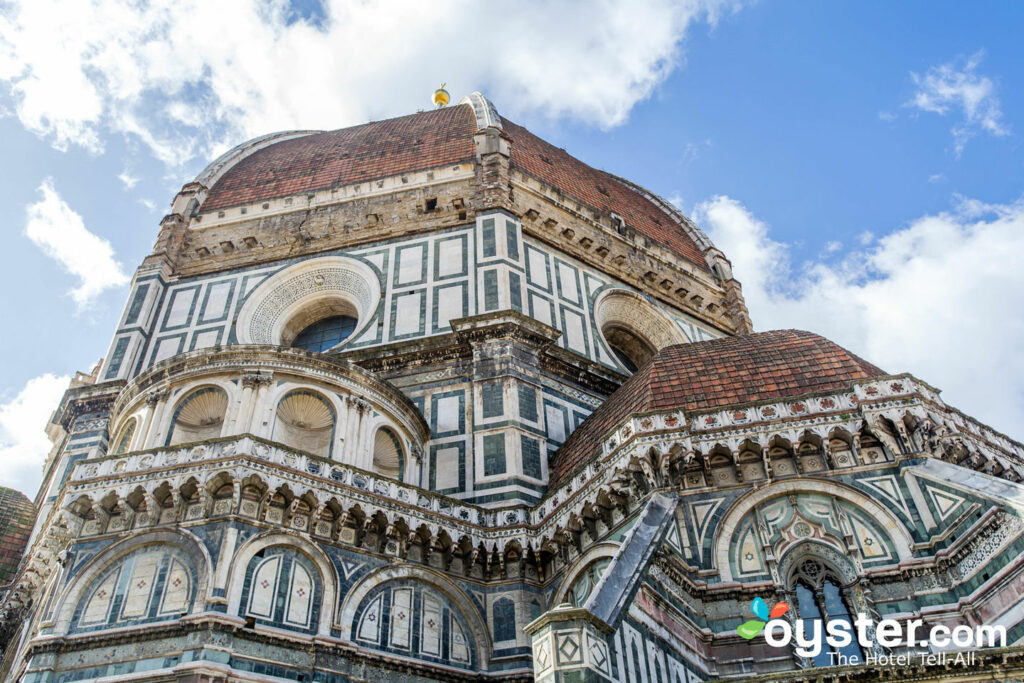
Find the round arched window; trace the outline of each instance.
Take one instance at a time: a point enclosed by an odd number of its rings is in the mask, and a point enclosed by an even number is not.
[[[316,352],[325,352],[347,339],[355,330],[358,322],[357,318],[346,315],[335,315],[317,321],[301,330],[292,342],[293,347]]]
[[[643,365],[656,353],[656,349],[644,339],[625,328],[607,324],[602,330],[610,348],[620,363],[630,372],[636,372],[639,366]]]

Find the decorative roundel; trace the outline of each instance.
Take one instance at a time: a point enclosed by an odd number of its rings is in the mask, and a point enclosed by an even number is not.
[[[377,273],[368,265],[355,259],[341,256],[330,256],[310,260],[288,267],[267,279],[249,295],[239,314],[236,326],[236,333],[239,343],[290,346],[301,332],[322,319],[340,316],[351,317],[357,319],[356,330],[348,339],[355,338],[375,314],[380,301],[380,282]]]

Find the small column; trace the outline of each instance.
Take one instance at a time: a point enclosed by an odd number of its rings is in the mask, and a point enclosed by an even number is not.
[[[153,448],[161,445],[160,432],[159,426],[163,418],[167,398],[169,394],[169,390],[165,388],[150,392],[146,399],[147,404],[146,415],[143,421],[145,433],[141,442],[141,449]]]
[[[265,388],[271,385],[273,380],[272,373],[257,371],[243,373],[242,382],[243,391],[237,410],[234,433],[250,433],[257,436],[266,436],[261,434],[260,425],[256,421],[258,417]]]

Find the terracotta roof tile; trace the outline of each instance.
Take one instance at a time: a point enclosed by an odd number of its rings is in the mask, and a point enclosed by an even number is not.
[[[22,558],[34,524],[36,514],[34,506],[28,498],[16,490],[0,487],[0,586],[7,584],[12,578]]]
[[[698,411],[790,396],[844,389],[854,380],[887,374],[880,369],[823,337],[800,330],[780,330],[667,347],[641,368],[571,434],[549,463],[550,487],[557,486],[580,467],[600,453],[602,441],[611,429],[633,414],[678,408],[688,411]]]
[[[234,165],[211,187],[201,210],[210,211],[412,172],[475,161],[476,118],[470,106],[460,105],[278,142],[247,156]],[[673,218],[642,195],[610,175],[590,167],[511,121],[503,119],[505,134],[512,140],[511,165],[593,208],[622,215],[627,225],[702,269],[708,268],[700,249]]]
[[[476,131],[476,119],[469,106],[455,106],[288,140],[271,145],[241,160],[215,183],[202,207],[202,211],[211,211],[267,199],[309,192],[411,172],[472,161],[476,158],[473,136]]]
[[[649,239],[669,249],[704,270],[709,269],[700,249],[677,222],[650,201],[609,174],[591,167],[568,154],[564,149],[558,148],[503,117],[503,129],[511,139],[511,165],[596,209],[619,214],[627,224]]]

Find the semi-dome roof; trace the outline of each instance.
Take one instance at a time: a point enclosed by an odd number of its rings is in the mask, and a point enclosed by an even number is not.
[[[583,204],[603,212],[619,214],[628,226],[704,270],[709,269],[702,252],[711,244],[704,234],[672,206],[644,189],[608,173],[593,168],[497,114],[492,104],[477,93],[453,106],[327,132],[300,131],[263,136],[243,144],[219,158],[196,179],[209,189],[200,211],[207,212],[283,197],[318,191],[402,174],[473,162],[476,155],[474,136],[482,127],[499,127],[511,144],[510,167],[554,187]]]
[[[36,512],[33,503],[22,493],[11,488],[0,487],[0,587],[4,586],[13,578],[23,555],[32,531]]]
[[[659,352],[617,390],[574,431],[553,457],[549,465],[550,486],[556,486],[601,451],[601,443],[609,431],[631,415],[682,408],[687,411],[697,411],[847,388],[855,380],[886,375],[883,370],[819,335],[799,330],[778,330],[667,347]]]

